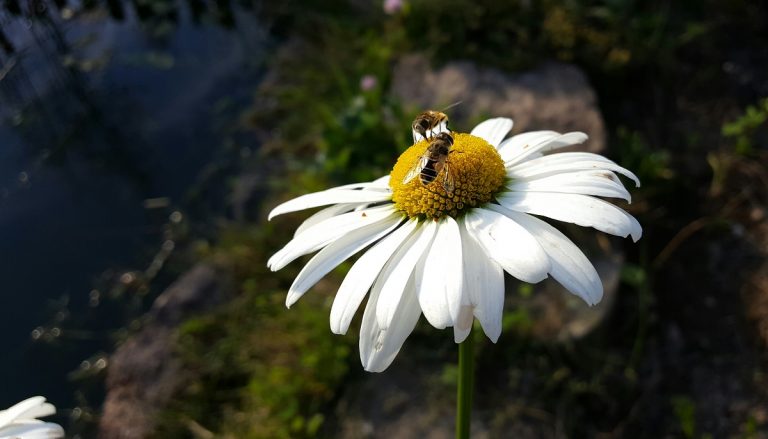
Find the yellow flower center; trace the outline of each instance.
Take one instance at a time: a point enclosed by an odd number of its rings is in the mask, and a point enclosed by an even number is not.
[[[410,217],[429,218],[439,218],[445,215],[456,217],[468,209],[490,202],[503,185],[505,177],[505,169],[503,161],[495,148],[483,139],[469,134],[459,133],[452,133],[454,143],[445,161],[445,165],[441,170],[438,162],[431,162],[432,169],[439,171],[434,179],[430,180],[429,172],[417,176],[404,183],[411,170],[420,163],[420,159],[427,151],[430,141],[426,140],[419,141],[401,155],[390,174],[390,186],[393,192],[392,197],[396,207]],[[444,177],[447,171],[449,178]],[[421,177],[426,174],[426,178]]]

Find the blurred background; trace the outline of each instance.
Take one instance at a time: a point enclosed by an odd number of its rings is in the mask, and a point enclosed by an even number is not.
[[[283,297],[302,264],[270,274],[265,260],[288,241],[306,214],[287,215],[267,224],[266,214],[275,204],[299,194],[385,175],[411,139],[410,122],[418,112],[462,102],[449,110],[453,129],[467,131],[488,116],[513,117],[516,132],[540,129],[582,130],[591,136],[584,148],[601,153],[638,174],[643,184],[624,207],[641,221],[645,235],[637,244],[566,226],[562,229],[588,251],[605,283],[606,299],[591,309],[548,280],[534,287],[509,280],[503,334],[497,345],[479,338],[473,437],[566,438],[768,438],[768,15],[768,5],[761,1],[422,1],[80,0],[4,0],[0,1],[0,340],[3,344],[1,408],[34,394],[46,395],[60,410],[56,418],[73,438],[137,438],[452,437],[457,354],[452,335],[421,322],[390,369],[381,374],[364,373],[358,359],[355,321],[346,337],[330,334],[328,319],[331,300],[349,264],[335,271],[288,311]]]

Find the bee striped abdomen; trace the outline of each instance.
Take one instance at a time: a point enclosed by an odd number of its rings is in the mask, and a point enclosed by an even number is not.
[[[420,173],[420,177],[422,184],[426,185],[430,183],[435,180],[439,172],[435,167],[436,161],[430,160],[423,168]]]
[[[436,134],[429,144],[425,153],[421,156],[408,173],[403,180],[404,185],[418,176],[421,183],[426,186],[438,180],[439,185],[443,190],[449,194],[453,192],[453,178],[448,167],[448,156],[453,143],[453,139],[451,135],[444,132]],[[438,178],[442,173],[442,177]]]

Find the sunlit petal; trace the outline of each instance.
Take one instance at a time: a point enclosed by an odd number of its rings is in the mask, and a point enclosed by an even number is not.
[[[550,137],[542,136],[537,143],[528,145],[519,150],[510,152],[505,159],[505,163],[508,167],[523,161],[531,155],[556,149],[563,147],[582,143],[587,140],[588,136],[584,133],[580,132],[571,132],[554,137]]]
[[[320,249],[342,236],[355,230],[377,222],[386,220],[394,214],[394,209],[389,205],[368,209],[361,211],[351,212],[326,219],[315,225],[310,227],[294,238],[268,260],[268,267],[275,272],[299,257]]]
[[[553,131],[533,131],[519,134],[511,137],[501,142],[498,149],[499,153],[504,161],[508,161],[512,158],[522,154],[527,149],[533,145],[537,145],[547,140],[560,136],[560,133]]]
[[[435,327],[441,329],[453,325],[454,321],[458,319],[461,303],[463,278],[462,267],[462,248],[460,231],[456,221],[450,217],[445,217],[437,226],[437,232],[433,243],[423,258],[423,272],[416,272],[416,289],[424,317]]]
[[[511,211],[502,207],[497,206],[498,211],[509,216],[528,230],[538,241],[549,257],[552,267],[550,272],[554,278],[570,291],[580,297],[586,302],[591,305],[597,304],[601,299],[603,294],[603,287],[597,272],[591,263],[581,250],[568,238],[549,224],[530,215]]]
[[[475,209],[466,216],[465,223],[471,235],[483,249],[485,253],[511,275],[526,282],[535,283],[545,279],[551,267],[548,257],[535,238],[523,227],[511,219],[499,213],[484,209]]]
[[[391,197],[391,193],[385,190],[330,189],[325,191],[308,194],[302,196],[288,201],[277,206],[269,214],[268,219],[270,220],[276,216],[288,213],[331,204],[346,203],[371,203],[389,200]]]
[[[402,296],[392,314],[397,323],[384,328],[379,326],[377,316],[380,290],[372,290],[363,317],[360,333],[359,346],[361,361],[365,370],[371,372],[382,372],[390,365],[401,348],[405,340],[415,327],[421,314],[413,283],[413,278],[411,277],[403,292]]]
[[[386,263],[393,254],[416,228],[418,224],[416,220],[410,220],[378,243],[359,258],[346,275],[337,293],[332,306],[330,317],[331,331],[340,335],[346,333],[353,317],[363,299]]]
[[[372,243],[377,241],[394,229],[403,220],[400,215],[393,213],[390,218],[354,230],[340,237],[324,248],[312,258],[297,276],[289,290],[286,300],[286,306],[290,307],[295,302],[320,279],[346,259],[355,254]]]
[[[495,118],[486,120],[475,127],[470,134],[484,139],[493,146],[498,148],[501,142],[513,127],[513,120],[506,118]]]
[[[513,192],[546,192],[569,193],[623,199],[631,203],[631,196],[613,171],[602,170],[600,171],[580,171],[556,174],[539,178],[527,179],[514,179],[506,187]]]
[[[377,312],[378,326],[386,330],[392,322],[404,293],[405,287],[411,278],[413,271],[419,260],[429,246],[433,239],[437,228],[436,223],[430,221],[420,228],[397,250],[383,270],[378,280],[374,283],[373,290],[381,290],[376,308]]]
[[[642,228],[635,218],[623,210],[606,201],[585,195],[573,194],[521,192],[508,192],[499,197],[499,203],[511,210],[545,216],[554,219],[575,224],[586,227],[592,227],[603,232],[622,237],[631,236],[635,242],[641,238]]]
[[[636,175],[606,158],[597,154],[581,152],[566,152],[541,157],[525,162],[508,167],[507,174],[511,179],[526,179],[541,178],[566,172],[583,171],[598,171],[603,170],[616,172],[629,178],[635,182],[636,187],[640,187],[640,181]]]
[[[55,439],[64,437],[64,430],[57,424],[40,421],[36,418],[48,416],[55,414],[57,409],[51,404],[46,402],[45,397],[37,396],[22,401],[7,409],[0,411],[0,439],[32,439],[41,438]]]
[[[479,243],[464,218],[460,223],[464,260],[464,284],[465,296],[469,298],[470,306],[463,306],[457,324],[460,329],[454,333],[456,339],[463,339],[469,331],[467,324],[471,325],[471,319],[468,320],[467,312],[472,312],[479,321],[486,335],[495,343],[500,336],[504,299],[504,272],[501,266],[490,257]]]

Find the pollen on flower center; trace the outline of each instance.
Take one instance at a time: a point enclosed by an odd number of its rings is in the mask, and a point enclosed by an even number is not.
[[[425,184],[419,175],[405,183],[404,181],[414,166],[418,166],[420,159],[426,152],[431,141],[425,140],[419,141],[404,152],[399,158],[390,174],[390,186],[393,192],[392,197],[396,207],[411,217],[439,218],[445,215],[456,217],[466,210],[491,201],[496,193],[502,188],[505,176],[504,163],[495,148],[482,138],[463,133],[452,133],[454,142],[446,160],[445,166],[432,181]],[[451,184],[445,184],[445,172],[450,174]],[[446,191],[452,187],[452,192]]]

